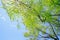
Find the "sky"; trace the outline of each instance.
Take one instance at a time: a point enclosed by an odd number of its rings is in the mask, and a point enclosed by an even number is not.
[[[22,27],[18,30],[16,26],[16,23],[15,22],[11,22],[11,20],[10,20],[6,10],[2,8],[0,8],[0,40],[26,40],[25,36],[24,38],[25,27],[22,23],[21,26]],[[1,0],[0,1],[0,7],[2,7]]]

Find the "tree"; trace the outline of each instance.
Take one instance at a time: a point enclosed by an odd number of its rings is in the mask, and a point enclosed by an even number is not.
[[[5,8],[7,11],[9,16],[12,21],[16,20],[18,22],[21,20],[18,18],[22,18],[23,22],[23,24],[27,27],[25,28],[29,31],[25,33],[24,36],[28,37],[29,39],[30,40],[39,40],[41,38],[52,38],[52,40],[54,39],[55,40],[59,40],[58,35],[60,33],[59,28],[60,30],[60,17],[59,19],[60,15],[60,0],[2,0],[3,8]],[[18,25],[18,27],[19,27],[19,26]]]

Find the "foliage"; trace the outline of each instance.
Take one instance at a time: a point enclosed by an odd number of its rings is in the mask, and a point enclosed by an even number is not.
[[[49,37],[53,39],[55,39],[55,36],[57,38],[56,34],[57,36],[58,32],[59,32],[60,32],[60,31],[57,30],[60,30],[58,29],[60,26],[60,19],[59,21],[60,18],[58,18],[60,15],[60,0],[2,0],[3,7],[6,9],[10,18],[10,19],[14,21],[15,20],[19,20],[19,18],[22,18],[23,22],[28,30],[28,33],[25,33],[25,36],[28,37],[32,40],[37,40],[38,39],[40,34],[38,33],[42,32],[43,36],[45,34],[47,34],[51,35]],[[49,26],[46,25],[47,23],[48,25]],[[48,29],[48,33],[47,32]],[[54,31],[55,29],[56,31]],[[54,33],[55,32],[57,33]],[[31,38],[31,37],[32,37],[33,38]]]

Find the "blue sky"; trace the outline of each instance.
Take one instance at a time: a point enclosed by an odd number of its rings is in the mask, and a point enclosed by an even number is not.
[[[23,34],[24,34],[25,30],[24,28],[25,28],[23,24],[21,24],[21,28],[18,30],[16,26],[16,23],[15,22],[11,22],[7,13],[6,10],[5,10],[2,8],[0,8],[0,36],[0,40],[26,40],[26,39]],[[2,6],[1,1],[1,0],[0,1],[0,7]]]

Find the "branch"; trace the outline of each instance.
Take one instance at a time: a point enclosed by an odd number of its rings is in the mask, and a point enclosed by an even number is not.
[[[41,21],[41,22],[45,22],[46,18],[44,19],[43,20],[39,14],[38,17]]]
[[[38,28],[35,28],[38,30],[44,33],[49,35],[50,38],[55,39],[57,38],[52,37],[49,33],[45,32]]]
[[[60,14],[53,14],[55,15],[50,15],[53,16],[60,16]]]
[[[59,39],[55,32],[53,27],[49,21],[49,23],[55,36],[57,40],[59,40]]]

